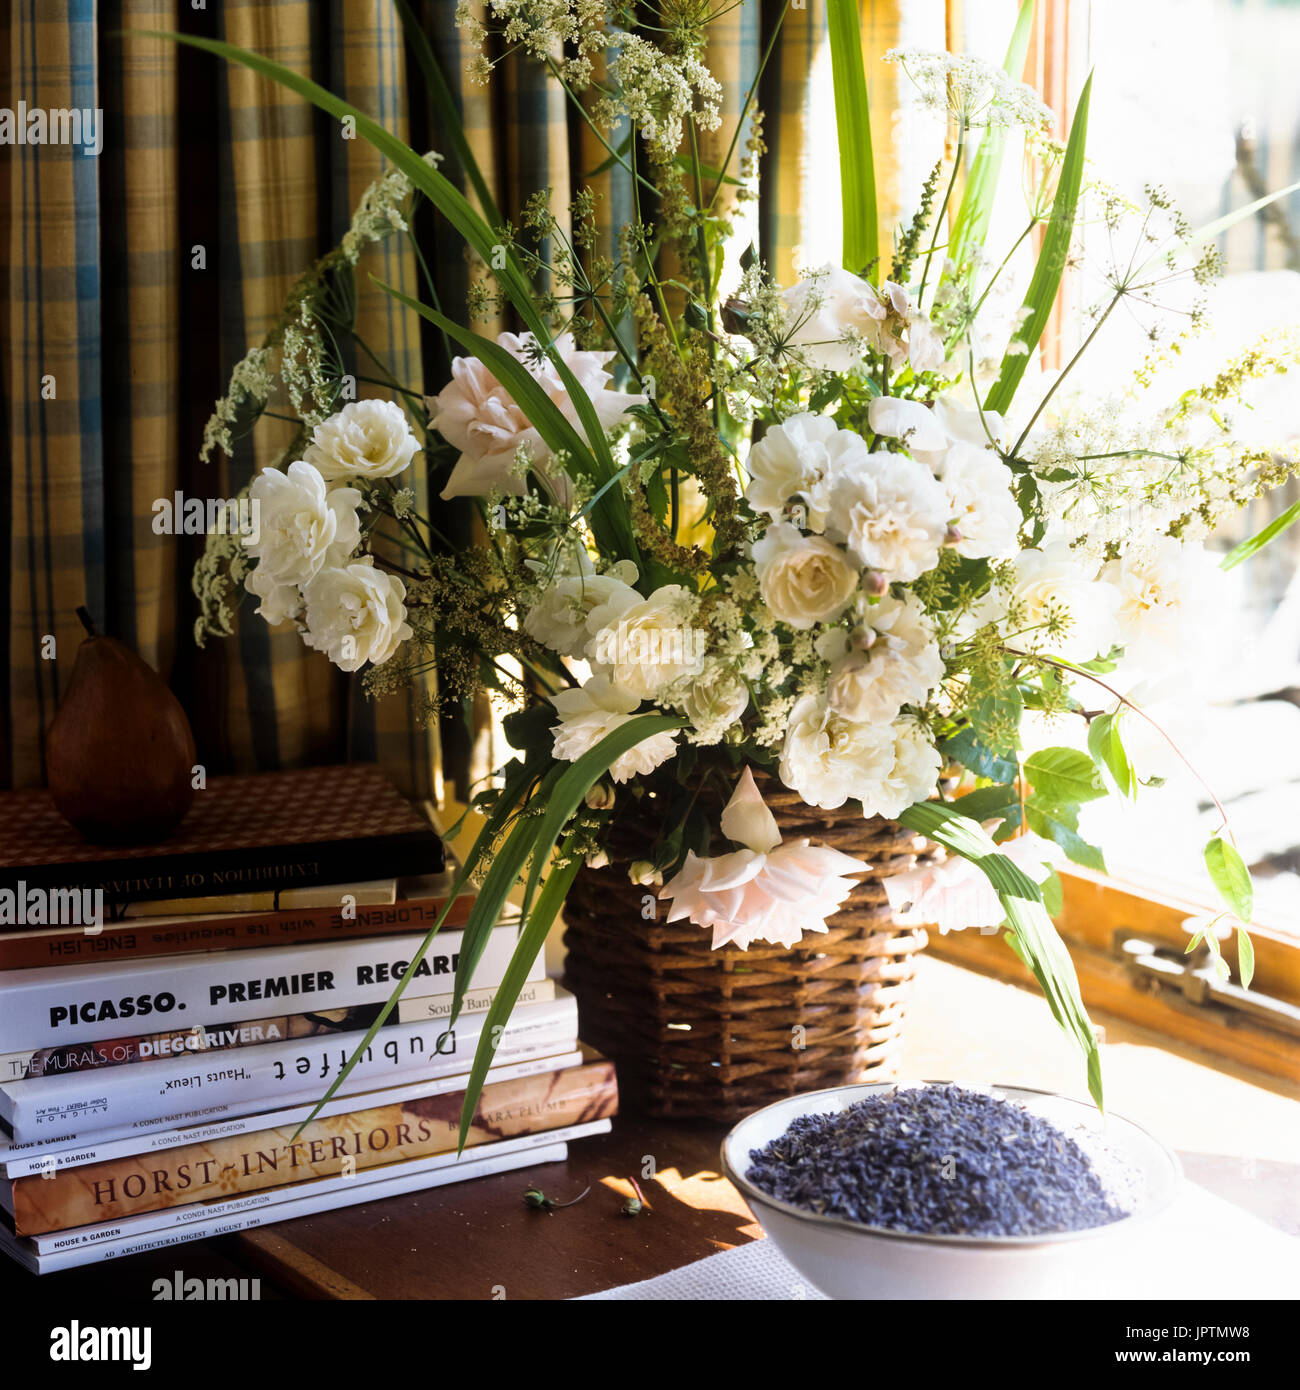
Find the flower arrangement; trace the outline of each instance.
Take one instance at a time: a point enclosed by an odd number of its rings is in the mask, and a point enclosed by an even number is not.
[[[188,40],[266,74],[356,126],[392,162],[341,245],[296,285],[280,327],[239,366],[208,434],[214,447],[267,406],[278,371],[301,427],[282,463],[251,482],[263,516],[257,545],[214,535],[196,576],[201,636],[228,631],[240,589],[380,697],[436,667],[441,702],[491,691],[517,754],[474,802],[487,819],[464,869],[480,886],[467,941],[480,944],[519,881],[526,899],[518,955],[483,1034],[502,1021],[580,866],[603,861],[610,817],[653,792],[666,798],[665,831],[630,872],[719,946],[790,945],[824,930],[864,863],[804,839],[785,841],[752,776],[760,768],[814,806],[891,818],[946,847],[950,862],[892,882],[896,910],[941,926],[999,926],[1038,978],[1058,1020],[1088,1057],[1090,1088],[1101,1103],[1097,1047],[1068,957],[1048,917],[1059,860],[1103,868],[1102,853],[1078,832],[1083,802],[1140,791],[1123,730],[1145,714],[1126,693],[1143,672],[1164,671],[1219,575],[1203,543],[1218,521],[1297,471],[1296,455],[1240,440],[1229,407],[1249,379],[1287,368],[1293,344],[1263,344],[1204,385],[1163,400],[1159,366],[1205,319],[1196,294],[1216,273],[1215,227],[1194,234],[1157,188],[1136,208],[1095,180],[1085,161],[1088,87],[1062,146],[1037,95],[1018,82],[1033,4],[1025,4],[1004,72],[966,56],[890,54],[949,123],[953,158],[934,167],[910,224],[879,247],[856,4],[829,0],[844,202],[844,265],[809,268],[793,286],[777,285],[754,249],[736,247],[719,176],[699,161],[697,132],[718,127],[720,89],[703,63],[706,8],[667,0],[652,25],[600,0],[492,0],[470,26],[485,43],[477,74],[487,81],[496,34],[546,65],[655,215],[622,228],[617,258],[597,254],[593,198],[580,192],[562,225],[543,190],[510,228],[455,133],[482,215],[437,168],[331,94],[265,59],[209,41]],[[457,345],[449,380],[430,397],[395,381],[387,399],[350,400],[338,348],[361,247],[408,231],[414,200],[425,197],[462,234],[479,268],[469,312],[512,310],[520,331],[484,338],[435,307],[392,292]],[[1051,376],[1035,363],[1087,207],[1114,254],[1079,351]],[[1071,372],[1119,304],[1145,316],[1154,348],[1120,401],[1075,393]],[[443,498],[476,498],[488,539],[468,552],[446,545],[404,478],[420,450]],[[1024,145],[1029,195],[1024,233],[1000,260],[984,248],[999,164],[1012,138]],[[1205,851],[1211,875],[1243,930],[1251,915],[1249,878],[1225,826]],[[754,81],[722,167],[740,169],[734,199],[751,198],[763,144]],[[1024,754],[1024,713],[1084,727],[1087,739]],[[486,1042],[476,1059],[467,1114],[491,1058]],[[477,955],[467,947],[456,980],[458,1005]],[[706,785],[727,805],[715,825],[703,808]],[[1034,265],[1028,285],[1014,279],[1017,250]]]

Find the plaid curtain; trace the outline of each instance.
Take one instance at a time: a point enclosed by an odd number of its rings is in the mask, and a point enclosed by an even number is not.
[[[23,787],[42,781],[44,732],[66,687],[81,634],[74,612],[80,603],[166,676],[191,712],[203,761],[210,771],[279,767],[347,758],[378,759],[409,794],[438,794],[443,756],[439,729],[417,727],[414,697],[373,703],[290,630],[272,630],[246,610],[234,638],[195,648],[189,575],[201,540],[153,533],[153,501],[165,497],[230,497],[285,444],[277,422],[265,420],[228,461],[197,462],[203,424],[233,365],[272,326],[292,280],[345,232],[352,207],[383,163],[364,141],[342,139],[338,124],[250,72],[156,40],[118,37],[124,29],[189,30],[252,48],[316,79],[421,148],[449,149],[408,68],[399,20],[389,0],[226,0],[197,11],[186,0],[0,0],[0,107],[103,109],[103,151],[93,159],[69,144],[0,147],[0,496],[4,510],[0,586],[6,679],[0,689],[0,783]],[[562,217],[574,186],[592,185],[610,250],[633,208],[630,178],[617,166],[596,174],[608,151],[536,65],[508,59],[487,89],[466,78],[467,48],[454,24],[455,0],[425,0],[417,7],[460,108],[471,146],[505,215],[514,220],[528,194],[547,186]],[[838,214],[838,195],[807,176],[825,140],[829,71],[824,0],[790,8],[759,93],[769,148],[758,236],[765,261],[786,280],[809,229]],[[366,270],[414,295],[418,279],[407,244],[394,237],[371,252],[358,277],[360,336],[401,382],[436,391],[448,374],[440,337],[370,286]],[[707,60],[725,88],[724,131],[705,140],[702,158],[719,164],[781,6],[780,0],[744,0],[721,19]],[[894,75],[876,56],[897,40],[943,46],[945,6],[931,6],[903,32],[903,0],[862,0],[875,124],[887,131],[898,101]],[[470,268],[454,235],[431,216],[418,228],[445,307],[463,315]],[[473,741],[444,720],[447,759],[459,774],[486,769],[495,755],[486,709],[477,709]],[[884,232],[898,221],[896,171],[886,158],[878,169]],[[433,502],[442,529],[472,539],[470,508]]]

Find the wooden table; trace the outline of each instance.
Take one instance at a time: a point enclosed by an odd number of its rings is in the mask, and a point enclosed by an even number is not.
[[[624,1113],[610,1135],[575,1142],[568,1160],[373,1203],[37,1279],[0,1257],[0,1294],[54,1306],[59,1295],[151,1299],[153,1281],[181,1269],[187,1277],[259,1277],[262,1299],[563,1299],[649,1278],[762,1235],[739,1195],[719,1173],[719,1144],[726,1126],[699,1122],[651,1121]],[[1190,1178],[1292,1235],[1300,1232],[1300,1110],[1293,1088],[1235,1067],[1226,1070],[1188,1048],[1102,1014],[1107,1092],[1111,1107],[1147,1126],[1179,1152]],[[1079,1057],[1053,1025],[1039,996],[926,956],[921,962],[905,1035],[902,1071],[909,1076],[992,1079],[1086,1097]],[[521,1194],[531,1185],[564,1202],[590,1185],[590,1194],[576,1205],[549,1215],[526,1207]],[[654,1211],[634,1219],[620,1215],[635,1176]],[[650,1159],[655,1177],[641,1178]]]

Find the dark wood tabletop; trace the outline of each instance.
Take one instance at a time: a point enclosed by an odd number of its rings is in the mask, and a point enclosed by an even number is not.
[[[719,1171],[719,1145],[727,1127],[706,1122],[658,1121],[627,1113],[615,1119],[612,1133],[573,1142],[567,1160],[315,1215],[234,1235],[36,1278],[0,1257],[0,1294],[11,1298],[86,1297],[98,1293],[126,1299],[152,1299],[154,1281],[182,1270],[186,1277],[257,1277],[263,1298],[381,1300],[564,1299],[650,1278],[762,1235],[740,1195]],[[528,1207],[522,1195],[531,1186],[562,1203],[591,1188],[584,1200],[553,1213]],[[622,1213],[635,1177],[650,1210],[633,1218]]]

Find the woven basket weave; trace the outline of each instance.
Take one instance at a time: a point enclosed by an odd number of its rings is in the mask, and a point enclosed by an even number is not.
[[[733,1120],[771,1101],[794,1093],[893,1074],[916,955],[927,945],[925,930],[894,927],[882,880],[937,855],[935,847],[892,821],[812,808],[773,779],[755,776],[785,838],[806,837],[862,859],[870,865],[823,935],[805,936],[806,947],[753,946],[710,949],[711,933],[687,921],[666,923],[667,902],[658,902],[654,921],[642,916],[652,889],[630,884],[627,865],[647,856],[661,820],[653,804],[635,808],[610,826],[608,867],[579,870],[565,903],[566,984],[578,998],[582,1039],[616,1061],[624,1098],[650,1115]]]

